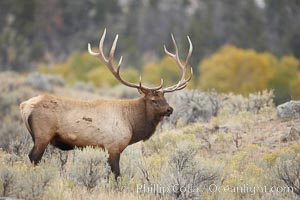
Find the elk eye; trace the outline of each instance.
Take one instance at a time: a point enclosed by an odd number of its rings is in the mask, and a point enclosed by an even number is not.
[[[156,105],[157,105],[157,100],[151,100],[152,103]]]

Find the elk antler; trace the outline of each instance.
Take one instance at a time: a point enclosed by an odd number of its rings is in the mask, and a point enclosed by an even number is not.
[[[189,37],[188,35],[187,38],[189,42],[189,50],[184,66],[181,62],[179,56],[178,48],[176,44],[176,42],[173,36],[173,34],[171,34],[172,39],[175,51],[175,54],[170,53],[166,48],[165,44],[164,46],[164,50],[167,55],[174,59],[181,70],[182,72],[182,76],[179,82],[176,84],[172,86],[162,89],[163,93],[172,92],[178,90],[184,89],[187,85],[190,80],[191,80],[193,73],[193,71],[191,67],[191,72],[189,77],[186,80],[185,78],[188,64],[192,53],[193,47]]]
[[[120,73],[119,75],[122,59],[122,55],[117,66],[117,69],[114,65],[114,55],[117,42],[118,38],[118,36],[117,34],[114,40],[110,51],[109,56],[108,58],[105,57],[103,49],[103,45],[105,38],[106,32],[106,28],[100,40],[99,47],[99,53],[94,52],[91,50],[91,46],[89,42],[88,45],[88,50],[91,55],[97,57],[99,57],[102,61],[108,68],[117,80],[121,82],[123,84],[129,87],[136,88],[140,91],[144,91],[145,92],[151,90],[153,91],[161,89],[163,84],[163,79],[161,79],[161,82],[159,86],[152,88],[142,86],[141,79],[141,75],[140,78],[139,84],[135,84],[128,82],[121,78]]]

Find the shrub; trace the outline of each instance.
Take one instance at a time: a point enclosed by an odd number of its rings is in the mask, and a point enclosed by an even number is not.
[[[265,90],[261,92],[257,92],[249,94],[248,100],[247,105],[248,103],[247,110],[247,111],[254,112],[254,113],[258,113],[262,108],[266,107],[270,107],[274,106],[273,100],[274,96],[273,90]]]
[[[42,90],[42,91],[51,92],[53,91],[53,87],[51,86],[50,82],[45,75],[43,75],[37,72],[33,72],[35,73],[32,73],[28,76],[27,83],[35,89]]]
[[[107,179],[110,172],[110,168],[107,161],[108,157],[108,153],[99,149],[94,148],[90,147],[88,147],[81,150],[77,149],[75,151],[75,157],[73,165],[70,172],[70,176],[72,180],[76,183],[85,187],[89,190],[93,189]]]
[[[74,86],[75,89],[81,91],[93,92],[95,91],[95,87],[92,83],[88,83],[80,81],[78,82],[76,82]]]
[[[201,197],[202,193],[201,191],[209,185],[216,181],[219,176],[218,171],[204,166],[197,160],[196,155],[196,149],[191,143],[186,141],[178,142],[174,152],[170,155],[168,163],[164,171],[163,170],[162,181],[163,185],[169,185],[178,186],[173,192],[174,198],[192,199]],[[196,191],[198,187],[198,192]],[[193,189],[191,190],[187,188]]]
[[[30,152],[32,145],[32,141],[31,137],[29,133],[26,133],[22,131],[22,134],[19,136],[18,136],[12,140],[11,141],[9,144],[9,151],[15,155],[16,155],[20,157],[21,156],[25,153]]]
[[[208,121],[212,117],[218,115],[219,106],[220,102],[217,95],[214,93],[208,93],[195,90],[185,90],[183,91],[179,91],[175,93],[170,94],[170,96],[167,96],[168,101],[171,106],[174,107],[174,113],[170,117],[165,119],[163,123],[163,127],[169,128],[170,127],[175,127],[179,122],[182,125],[188,125],[186,124],[202,121]]]
[[[277,165],[277,170],[278,178],[284,182],[288,188],[292,191],[299,197],[300,197],[300,156],[298,153],[298,156],[293,158],[286,158],[282,157]]]
[[[8,117],[21,120],[21,118],[19,114],[19,107],[20,103],[26,99],[27,99],[33,95],[34,93],[33,91],[25,87],[25,88],[18,86],[17,88],[13,88],[12,90],[9,89],[0,94],[0,100],[1,98],[0,105],[0,111],[3,115],[0,116],[0,119],[3,119],[4,117]],[[13,111],[17,111],[18,112],[13,112]]]
[[[131,145],[133,146],[128,146],[121,155],[120,162],[120,164],[122,175],[127,175],[131,178],[133,178],[137,176],[137,171],[136,171],[139,165],[139,162],[142,156],[141,154],[142,154],[141,150],[136,146],[138,145]]]
[[[183,141],[187,141],[193,144],[196,143],[199,148],[195,134],[191,134],[187,132],[182,132],[175,129],[173,129],[163,133],[155,135],[148,140],[144,143],[143,144],[143,155],[145,156],[149,156],[153,155],[158,154],[162,156],[168,156],[170,152],[172,152],[176,150],[177,143]]]
[[[123,85],[118,85],[110,89],[104,89],[100,90],[100,94],[101,96],[105,96],[114,98],[118,98],[129,99],[136,98],[140,96],[137,90],[128,87]]]
[[[16,193],[18,197],[26,199],[31,199],[35,200],[42,199],[43,196],[50,185],[51,181],[56,177],[57,170],[50,166],[45,165],[47,164],[40,163],[40,165],[38,166],[32,167],[32,165],[31,165],[20,171],[17,186],[19,191]]]
[[[15,170],[10,167],[5,167],[0,169],[0,186],[1,196],[8,196],[12,195],[15,189],[16,185],[16,179]]]
[[[154,184],[158,183],[161,179],[162,170],[165,165],[167,160],[167,156],[158,154],[159,153],[155,153],[149,156],[143,156],[140,158],[138,168],[141,173],[143,180],[144,183],[149,184]]]
[[[224,112],[224,111],[228,112],[232,114],[236,114],[240,112],[247,111],[257,114],[260,110],[266,107],[274,107],[273,98],[274,98],[274,94],[272,90],[263,90],[265,91],[250,93],[247,97],[240,95],[233,95],[232,93],[226,94],[220,94],[219,97],[221,99],[220,112]]]
[[[61,75],[46,75],[47,78],[49,82],[52,86],[57,86],[62,87],[66,84],[65,83]]]
[[[212,144],[214,141],[213,137],[213,133],[214,133],[218,130],[218,126],[209,127],[205,127],[203,124],[199,123],[193,123],[195,124],[188,125],[183,128],[182,129],[184,134],[186,135],[191,134],[195,136],[196,136],[197,143],[201,149],[206,148],[206,149],[210,149],[212,148]],[[218,134],[219,136],[219,133]]]
[[[26,134],[24,133],[24,129],[20,123],[21,122],[16,122],[14,121],[12,122],[9,120],[5,121],[4,121],[2,125],[0,123],[0,137],[1,135],[0,148],[1,148],[5,150],[9,150],[10,145],[12,141],[16,141],[19,140],[19,136],[22,134]]]

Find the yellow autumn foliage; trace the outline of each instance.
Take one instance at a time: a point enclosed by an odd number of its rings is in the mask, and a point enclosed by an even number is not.
[[[164,81],[164,87],[167,87],[176,84],[180,79],[182,75],[181,71],[174,60],[167,56],[164,56],[159,62],[155,63],[149,63],[144,66],[143,77],[144,82],[148,83],[151,85],[157,85],[161,82],[160,81],[162,77]],[[189,88],[193,87],[193,79],[188,85]],[[188,69],[187,76],[190,74],[190,69]]]
[[[300,85],[300,80],[299,71],[300,63],[298,59],[297,59],[293,56],[288,55],[283,57],[279,60],[275,66],[276,72],[270,84],[270,87],[275,89],[275,95],[279,96],[280,97],[279,102],[280,100],[280,103],[287,101],[285,100],[294,99],[298,99],[300,98],[300,94],[297,89]]]
[[[300,61],[292,55],[286,55],[279,59],[270,53],[260,53],[250,49],[242,49],[227,44],[218,51],[205,59],[199,64],[199,84],[200,88],[206,90],[215,89],[219,92],[233,92],[239,94],[247,95],[252,92],[261,91],[266,89],[270,89],[274,90],[275,96],[274,103],[279,104],[285,102],[291,99],[300,99],[300,93],[298,89],[300,85]]]
[[[232,92],[236,93],[247,94],[257,91],[266,89],[270,80],[274,77],[275,70],[273,66],[276,62],[276,58],[272,54],[266,53],[258,53],[253,50],[246,50],[235,47],[230,45],[226,45],[214,54],[207,58],[202,61],[199,66],[200,78],[200,85],[201,89],[207,90],[213,88],[220,92]]]
[[[67,82],[72,84],[79,80],[82,81],[91,82],[95,85],[99,87],[111,87],[116,85],[119,83],[116,79],[102,62],[98,59],[92,56],[88,52],[80,53],[76,52],[71,54],[69,58],[63,63],[56,64],[50,68],[48,68],[45,66],[41,65],[39,69],[40,72],[45,73],[60,74]],[[120,71],[121,77],[130,82],[138,82],[139,73],[135,69],[131,68],[127,68]]]
[[[300,85],[300,72],[297,72],[296,77],[296,78],[292,80],[289,84],[289,85],[291,89],[291,95],[292,99],[298,99],[299,101],[300,97],[300,89],[299,91]]]

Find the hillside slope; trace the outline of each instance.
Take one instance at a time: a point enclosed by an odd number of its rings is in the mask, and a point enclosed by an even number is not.
[[[45,92],[42,84],[49,84],[50,88],[47,92],[57,95],[87,100],[92,100],[104,95],[117,97],[122,96],[135,96],[135,94],[119,92],[120,88],[113,89],[108,92],[94,88],[84,87],[77,88],[64,86],[63,81],[56,77],[40,77],[45,78],[46,82],[40,81],[37,85],[28,80],[31,75],[27,76],[10,72],[0,73],[0,146],[2,150],[0,154],[0,195],[20,198],[41,199],[95,199],[96,197],[120,199],[172,199],[176,197],[183,199],[193,198],[216,199],[295,199],[297,190],[300,170],[297,166],[300,161],[300,119],[281,120],[277,116],[276,109],[269,99],[269,93],[254,94],[261,99],[266,99],[257,110],[249,104],[254,101],[240,96],[209,93],[204,93],[211,99],[216,97],[218,103],[217,112],[208,119],[200,118],[196,121],[179,118],[167,119],[158,128],[154,136],[144,143],[140,142],[127,148],[121,158],[121,170],[123,175],[118,184],[113,180],[112,176],[106,175],[95,180],[93,178],[104,169],[102,165],[96,165],[91,161],[99,159],[98,155],[103,154],[91,149],[62,152],[49,146],[40,167],[33,168],[26,157],[32,145],[31,139],[21,120],[19,112],[19,104],[31,97]],[[188,104],[174,94],[168,97],[172,102],[176,101],[177,111],[173,116],[182,115],[181,105]],[[155,184],[162,188],[172,188],[168,191],[155,190]],[[282,180],[288,177],[294,185],[288,185]],[[192,94],[193,98],[197,97],[194,91],[189,91],[185,94]],[[204,106],[210,103],[204,98]],[[200,109],[195,115],[202,114]],[[189,102],[197,102],[194,98]]]

